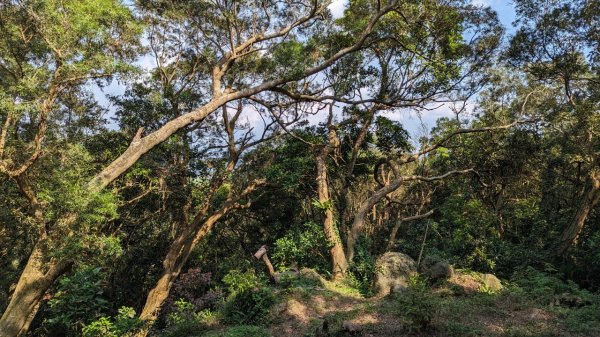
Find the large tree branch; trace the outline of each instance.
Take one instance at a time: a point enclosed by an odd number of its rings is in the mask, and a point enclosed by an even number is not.
[[[428,182],[441,180],[452,175],[470,173],[474,171],[471,168],[466,170],[456,170],[450,171],[438,176],[422,176],[418,175],[404,176],[397,177],[386,185],[380,188],[370,197],[361,204],[356,214],[347,238],[347,256],[349,261],[352,260],[354,253],[354,246],[364,227],[365,219],[369,210],[387,195],[395,191],[406,181],[412,181],[416,180]]]
[[[402,223],[423,219],[430,216],[434,213],[434,210],[433,210],[428,211],[428,212],[411,216],[403,218],[397,220],[390,234],[389,240],[388,241],[387,250],[389,251],[393,247],[394,243],[396,240],[397,233],[402,224]]]
[[[206,104],[186,114],[180,116],[170,121],[154,132],[138,140],[131,143],[125,152],[88,182],[88,190],[93,193],[100,191],[113,181],[130,167],[143,155],[159,144],[163,142],[175,132],[192,123],[200,121],[224,104],[233,100],[250,97],[256,94],[280,85],[315,74],[325,69],[344,56],[360,49],[363,44],[371,33],[375,25],[382,16],[394,8],[395,1],[372,16],[367,26],[354,44],[340,50],[317,66],[307,69],[299,76],[289,77],[285,76],[265,82],[253,87],[231,92],[216,95]],[[265,38],[269,38],[270,34],[262,38],[254,38],[258,41]]]
[[[458,129],[443,137],[441,139],[417,152],[409,155],[404,155],[397,161],[400,165],[416,161],[420,157],[437,149],[444,146],[444,144],[454,137],[461,134],[479,133],[484,132],[502,130],[508,129],[518,125],[536,122],[532,120],[518,120],[508,124],[497,126],[476,128],[472,128]]]

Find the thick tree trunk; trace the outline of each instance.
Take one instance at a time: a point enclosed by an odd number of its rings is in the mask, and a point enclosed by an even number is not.
[[[180,233],[171,246],[163,262],[163,272],[153,288],[149,291],[145,304],[139,318],[146,321],[153,322],[158,316],[158,312],[162,304],[167,299],[172,284],[180,273],[192,249],[192,233],[189,229]]]
[[[47,262],[43,261],[43,252],[40,247],[41,242],[35,246],[25,267],[20,277],[9,303],[0,320],[0,337],[13,337],[23,335],[27,332],[28,328],[36,313],[42,298],[45,293],[56,280],[70,267],[70,263],[53,261]]]
[[[334,223],[334,217],[333,210],[329,207],[324,210],[324,221],[323,223],[325,236],[331,246],[330,251],[332,266],[332,273],[335,279],[342,279],[346,273],[348,268],[348,263],[343,248],[339,233]],[[327,172],[326,159],[329,152],[326,147],[316,156],[317,174],[317,186],[319,202],[324,204],[330,201],[330,197],[327,179]]]
[[[583,228],[591,210],[597,205],[600,200],[600,170],[595,170],[590,173],[589,183],[584,193],[583,199],[580,204],[572,220],[564,230],[561,236],[559,247],[557,251],[557,256],[562,256],[576,241]]]
[[[147,335],[152,324],[157,318],[162,305],[168,297],[173,283],[180,274],[182,269],[188,260],[190,255],[197,243],[201,241],[210,231],[216,222],[225,214],[226,210],[221,209],[203,222],[200,228],[194,225],[180,233],[171,246],[163,262],[163,272],[148,295],[144,306],[139,318],[147,322],[147,328],[139,332],[136,336],[142,337]],[[201,219],[201,216],[196,217]]]
[[[7,307],[0,320],[0,337],[24,335],[27,331],[31,322],[37,313],[42,297],[54,282],[57,279],[68,269],[69,263],[65,261],[51,261],[48,263],[43,260],[43,253],[41,249],[46,239],[46,234],[45,229],[41,229],[40,236],[41,240],[35,245],[26,265],[17,283],[17,285]],[[34,191],[28,183],[25,177],[20,175],[14,178],[23,195],[27,198],[30,204],[30,212],[40,227],[44,228],[43,210]]]

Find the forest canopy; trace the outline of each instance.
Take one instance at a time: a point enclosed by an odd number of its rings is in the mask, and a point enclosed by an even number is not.
[[[600,0],[515,0],[513,25],[503,27],[498,12],[479,1],[455,0],[209,0],[0,0],[0,332],[0,336],[351,336],[600,336],[600,31]]]

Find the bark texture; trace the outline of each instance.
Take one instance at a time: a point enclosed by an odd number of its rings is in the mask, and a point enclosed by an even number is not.
[[[331,207],[327,207],[324,211],[324,217],[323,226],[325,236],[331,246],[330,251],[331,260],[334,279],[340,279],[346,274],[348,267],[348,263],[344,251],[340,237],[334,222],[334,215]],[[331,149],[328,145],[316,156],[317,174],[317,186],[319,202],[323,205],[331,201],[327,179],[327,172],[326,159]]]
[[[22,273],[9,303],[0,320],[0,337],[12,337],[24,335],[27,331],[31,322],[35,316],[41,300],[48,288],[70,267],[70,263],[54,261],[46,262],[43,259],[43,251],[40,246],[42,242],[41,240],[34,248],[32,253]]]
[[[573,218],[569,224],[564,230],[561,236],[559,247],[557,252],[557,256],[562,256],[571,246],[577,242],[577,239],[583,228],[591,210],[600,202],[600,169],[596,169],[591,172],[588,185],[584,193],[583,198]]]
[[[198,243],[205,238],[207,234],[211,231],[217,221],[234,208],[246,207],[250,205],[238,205],[239,200],[246,197],[258,187],[265,184],[266,180],[258,180],[249,186],[235,198],[231,196],[224,202],[223,206],[206,218],[205,209],[198,212],[190,225],[180,231],[171,246],[163,262],[163,272],[148,295],[144,306],[140,315],[140,319],[144,320],[148,323],[147,328],[138,333],[136,337],[142,337],[147,335],[152,324],[157,318],[162,305],[169,295],[172,284],[181,272],[191,253]]]

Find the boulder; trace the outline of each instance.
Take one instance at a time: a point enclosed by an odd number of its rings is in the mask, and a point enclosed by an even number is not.
[[[409,278],[414,275],[416,275],[416,263],[412,258],[405,254],[397,252],[388,252],[379,257],[376,262],[376,283],[379,296],[385,296],[393,292],[399,292],[405,289],[409,286]]]
[[[323,279],[321,275],[317,273],[314,269],[304,268],[303,268],[299,271],[298,275],[303,278],[310,280],[321,282],[322,282]]]
[[[483,286],[488,290],[494,292],[496,292],[502,289],[503,287],[501,282],[495,275],[491,274],[485,274],[481,276],[482,287]]]
[[[554,300],[553,305],[557,306],[568,307],[577,307],[575,308],[581,307],[592,304],[592,301],[582,299],[581,297],[573,294],[567,293],[563,293],[556,296]]]
[[[439,261],[430,267],[425,270],[422,274],[430,280],[434,282],[440,280],[444,280],[449,279],[454,276],[454,270],[452,266],[448,262],[444,261]]]
[[[342,330],[345,331],[352,333],[356,333],[362,331],[362,326],[361,326],[350,321],[343,321],[342,324]]]

